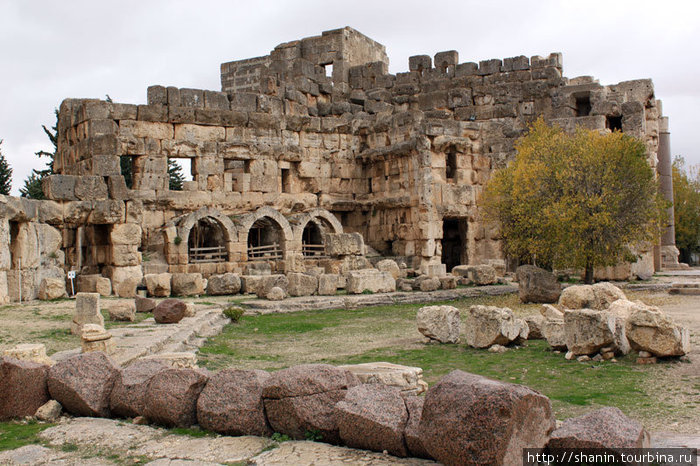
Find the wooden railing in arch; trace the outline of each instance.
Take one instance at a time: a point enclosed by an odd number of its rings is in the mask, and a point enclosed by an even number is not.
[[[283,254],[282,249],[278,243],[271,243],[273,244],[258,246],[248,246],[247,252],[248,260],[261,259],[283,259]]]
[[[228,255],[225,246],[217,246],[213,247],[199,247],[197,248],[193,247],[189,249],[189,263],[200,263],[223,262],[227,260]]]
[[[305,258],[323,259],[328,257],[326,253],[325,246],[324,244],[308,244],[304,243],[302,246],[302,253]]]

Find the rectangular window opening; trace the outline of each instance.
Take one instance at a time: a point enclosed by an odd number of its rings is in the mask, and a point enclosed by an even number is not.
[[[282,192],[285,193],[291,193],[291,183],[290,170],[282,167],[281,172],[281,184]]]
[[[622,116],[607,116],[606,119],[606,128],[610,130],[611,131],[618,131],[622,132]]]
[[[168,158],[167,163],[168,185],[170,190],[177,191],[183,190],[183,183],[186,182],[193,181],[194,177],[193,174],[196,161],[194,161],[190,158]]]
[[[131,189],[133,188],[134,172],[134,164],[133,157],[128,155],[121,155],[120,158],[120,168],[121,174],[124,178],[127,188]]]
[[[446,154],[446,180],[452,180],[456,177],[457,165],[457,155],[455,151],[451,151]]]
[[[575,99],[576,109],[576,117],[586,116],[590,115],[591,110],[590,95],[585,95],[581,96],[577,96]]]

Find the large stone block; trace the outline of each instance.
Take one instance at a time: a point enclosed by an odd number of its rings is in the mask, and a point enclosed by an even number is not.
[[[43,278],[40,283],[39,292],[38,296],[40,300],[52,300],[61,298],[66,296],[65,280],[60,279],[56,278]]]
[[[566,310],[564,316],[566,348],[576,355],[587,355],[595,353],[605,347],[612,347],[617,348],[619,352],[625,353],[629,351],[629,346],[625,333],[624,325],[613,315],[604,311],[586,309]]]
[[[4,356],[0,360],[0,420],[6,420],[14,418],[21,418],[34,415],[38,408],[50,400],[47,385],[48,366],[28,361],[23,361]]]
[[[456,276],[466,278],[476,285],[489,285],[496,284],[498,280],[496,271],[491,265],[477,265],[473,266],[469,265],[460,265],[452,268],[452,274]]]
[[[268,372],[260,370],[225,369],[213,375],[200,395],[197,404],[197,417],[199,425],[204,429],[226,435],[245,435],[268,436],[273,434],[265,415],[262,396],[263,386],[270,377]]]
[[[239,293],[241,289],[241,279],[239,275],[234,273],[227,273],[219,275],[213,275],[208,278],[207,283],[207,295],[231,295]]]
[[[396,291],[396,282],[390,273],[381,271],[374,269],[362,269],[348,272],[346,288],[349,294],[358,294],[362,293],[366,290],[373,293],[384,292],[392,292]]]
[[[100,311],[100,295],[97,293],[79,293],[76,295],[75,308],[71,324],[71,333],[73,334],[80,335],[82,326],[88,324],[94,324],[104,326],[104,318]]]
[[[172,275],[168,273],[162,273],[158,274],[145,274],[144,279],[147,289],[147,291],[150,296],[163,297],[169,297],[171,293],[171,283]]]
[[[441,343],[458,343],[461,323],[459,309],[452,306],[426,306],[419,309],[417,316],[417,323],[418,331],[426,337]]]
[[[364,242],[362,236],[358,233],[342,233],[338,234],[326,234],[324,237],[324,243],[326,247],[326,252],[331,256],[362,255],[364,254]]]
[[[337,274],[321,274],[318,278],[318,295],[334,295],[337,293],[339,277]]]
[[[114,385],[110,395],[110,409],[113,415],[128,418],[132,418],[143,415],[145,403],[144,399],[147,386],[153,376],[159,372],[167,369],[167,366],[156,360],[151,360],[141,359],[134,362],[119,373],[115,379]]]
[[[176,296],[195,296],[204,294],[204,284],[201,273],[176,273],[172,275],[171,284],[172,294]]]
[[[687,354],[690,350],[690,337],[689,330],[676,324],[672,319],[656,308],[645,306],[639,308],[632,312],[626,322],[626,334],[632,348],[639,351],[646,351],[656,356],[681,356]]]
[[[507,384],[457,370],[444,377],[428,390],[422,412],[420,424],[425,449],[436,460],[446,465],[484,464],[513,465],[522,463],[522,448],[543,448],[555,426],[550,400],[539,393],[521,385]]]
[[[507,345],[514,341],[527,339],[529,330],[527,325],[524,320],[515,317],[512,311],[508,308],[500,308],[492,306],[475,305],[470,307],[465,323],[465,339],[467,344],[476,348],[485,348],[495,345]]]
[[[58,363],[49,370],[48,381],[48,387],[51,397],[57,401],[70,413],[78,416],[101,417],[109,417],[110,413],[109,408],[110,395],[119,370],[112,360],[101,352],[90,352],[78,355]]]
[[[113,245],[141,245],[141,235],[142,231],[139,225],[131,223],[127,223],[125,224],[119,224],[112,226],[112,229],[110,233],[110,240]]]
[[[269,423],[273,431],[286,434],[295,439],[303,440],[307,431],[318,431],[324,442],[339,443],[338,425],[334,416],[335,404],[345,398],[348,389],[359,384],[357,378],[350,372],[326,364],[311,364],[295,366],[275,372],[264,384],[262,395]]]
[[[310,296],[314,294],[318,291],[318,280],[315,276],[303,273],[289,273],[287,276],[289,282],[287,291],[290,296]]]
[[[356,386],[349,389],[344,399],[335,405],[335,418],[338,424],[340,437],[344,444],[350,447],[376,451],[385,451],[396,456],[405,457],[408,453],[404,439],[404,433],[408,418],[408,411],[399,390],[385,385],[374,384]]]
[[[157,372],[150,380],[147,386],[144,397],[144,416],[151,422],[169,427],[189,427],[195,424],[197,420],[196,413],[196,405],[200,394],[207,382],[208,378],[201,370],[186,368],[174,368]]]
[[[617,407],[606,407],[588,413],[582,416],[568,419],[551,434],[547,447],[551,449],[604,449],[609,452],[617,449],[636,448],[650,448],[650,436],[640,423],[627,417]]]
[[[519,296],[522,303],[556,303],[561,293],[561,287],[553,273],[531,265],[525,265],[517,268],[516,273],[519,289]]]
[[[47,199],[56,200],[77,200],[75,192],[76,181],[79,180],[79,177],[68,175],[50,175],[42,178],[42,190]]]
[[[110,271],[113,290],[116,295],[123,297],[133,298],[136,294],[136,287],[141,284],[143,277],[142,267],[138,266],[127,266],[125,267],[112,267]]]
[[[108,189],[103,177],[101,176],[82,176],[75,182],[75,197],[79,200],[91,201],[102,200],[106,200],[108,197]]]

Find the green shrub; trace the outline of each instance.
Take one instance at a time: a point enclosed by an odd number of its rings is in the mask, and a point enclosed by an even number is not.
[[[366,294],[364,295],[370,294],[374,294],[374,292],[368,289],[364,289],[361,294]]]
[[[231,306],[224,309],[223,314],[230,319],[234,323],[238,323],[243,315],[245,311],[239,307]]]
[[[276,432],[272,434],[271,439],[276,442],[280,443],[288,441],[292,440],[291,439],[288,435]]]
[[[315,429],[311,430],[306,430],[305,434],[305,438],[307,441],[311,441],[318,442],[323,440],[323,436],[318,429]]]

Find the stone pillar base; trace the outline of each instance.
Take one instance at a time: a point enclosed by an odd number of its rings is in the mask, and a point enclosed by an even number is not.
[[[662,270],[674,270],[687,269],[689,266],[686,264],[678,262],[679,251],[675,245],[662,245],[660,249],[661,249],[661,264]]]

